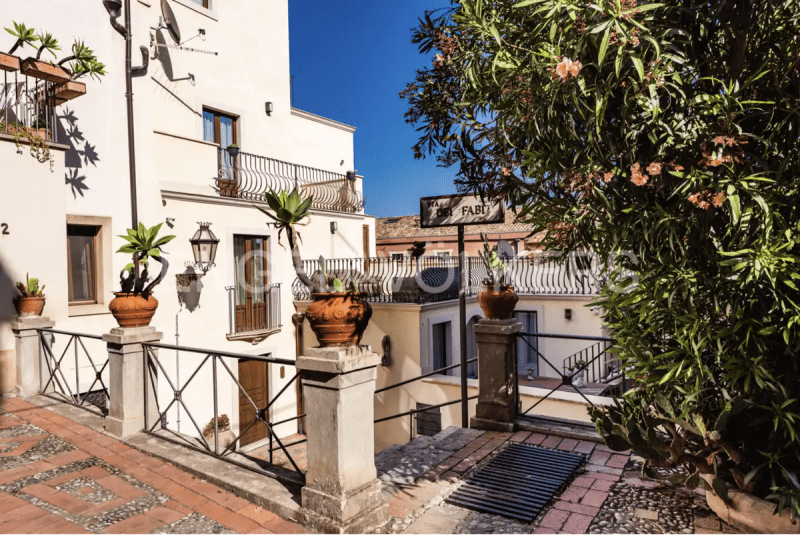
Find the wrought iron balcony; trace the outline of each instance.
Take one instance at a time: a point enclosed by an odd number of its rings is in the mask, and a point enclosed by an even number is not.
[[[349,286],[351,280],[370,302],[426,303],[458,299],[458,257],[431,257],[325,259],[325,271],[329,277],[337,277]],[[506,281],[514,286],[516,293],[524,295],[598,295],[601,284],[596,263],[594,259],[585,270],[568,270],[565,265],[539,258],[516,258],[507,261]],[[467,296],[475,296],[480,290],[488,273],[481,257],[469,257],[466,262],[467,276]],[[295,279],[292,287],[294,300],[311,300],[310,291],[299,279]],[[319,260],[303,260],[306,273],[318,280],[321,275]]]
[[[229,297],[229,332],[227,336],[228,340],[256,340],[265,338],[271,334],[279,331],[282,325],[281,316],[280,284],[271,284],[267,285],[247,285],[226,287]]]
[[[291,190],[296,187],[304,194],[313,196],[313,209],[352,213],[362,212],[364,205],[363,195],[355,188],[355,175],[352,179],[344,175],[243,152],[239,152],[236,157],[231,157],[226,149],[219,148],[218,153],[218,176],[215,181],[215,188],[221,196],[258,201],[264,201],[264,193],[270,191]]]

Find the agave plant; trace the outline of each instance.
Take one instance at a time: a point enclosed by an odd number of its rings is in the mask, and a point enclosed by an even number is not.
[[[168,261],[161,256],[161,247],[176,237],[171,235],[156,239],[162,223],[148,229],[140,222],[137,229],[127,229],[127,235],[119,235],[128,242],[116,252],[133,255],[133,262],[126,265],[120,273],[122,292],[149,293],[164,277],[169,265]],[[160,274],[145,288],[144,284],[148,279],[148,261],[150,257],[163,265]],[[145,269],[137,275],[135,267],[135,262]]]
[[[43,32],[38,35],[38,39],[41,43],[37,52],[36,59],[39,60],[42,54],[45,50],[49,51],[55,58],[56,56],[55,51],[61,50],[57,40],[48,32]]]
[[[320,285],[312,281],[303,268],[298,243],[301,238],[299,233],[295,227],[307,218],[313,199],[312,195],[304,198],[296,187],[288,194],[284,191],[276,192],[271,190],[265,194],[265,199],[274,214],[259,206],[253,205],[260,211],[274,221],[274,225],[278,230],[278,238],[279,244],[281,235],[285,229],[291,252],[293,265],[299,279],[314,293],[320,293],[324,291]]]
[[[28,45],[34,46],[32,45],[40,39],[35,33],[34,28],[27,28],[24,23],[19,23],[13,22],[14,28],[13,30],[9,28],[5,28],[6,31],[17,39],[17,40],[7,54],[11,55],[19,48]]]
[[[83,42],[76,39],[72,46],[72,54],[58,62],[59,67],[69,62],[75,62],[71,67],[72,80],[75,80],[83,76],[88,75],[97,79],[106,74],[104,64],[98,61],[92,50],[86,46]]]

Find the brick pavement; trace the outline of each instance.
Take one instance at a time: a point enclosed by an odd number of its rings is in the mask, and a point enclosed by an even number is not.
[[[302,528],[220,488],[159,460],[148,456],[108,436],[76,423],[53,412],[30,404],[19,398],[0,398],[0,533],[306,533]]]

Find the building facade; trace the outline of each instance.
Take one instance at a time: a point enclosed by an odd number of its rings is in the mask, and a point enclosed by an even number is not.
[[[150,61],[146,74],[133,79],[138,219],[149,227],[163,222],[161,234],[177,236],[164,248],[171,269],[154,294],[160,304],[152,323],[163,335],[162,343],[248,355],[269,355],[290,360],[296,357],[291,286],[294,276],[288,246],[254,205],[263,205],[264,191],[297,188],[315,197],[308,225],[302,228],[302,250],[310,256],[359,257],[375,255],[374,218],[364,214],[362,179],[354,174],[353,134],[356,128],[291,107],[288,1],[236,0],[132,0],[133,65],[141,65],[138,49],[142,46]],[[116,253],[131,222],[125,84],[124,39],[114,30],[102,2],[63,3],[38,0],[19,2],[0,0],[0,26],[11,27],[13,20],[51,33],[60,41],[65,57],[74,39],[83,40],[107,67],[103,81],[87,80],[87,95],[57,106],[49,130],[52,165],[39,161],[0,128],[0,174],[4,187],[0,219],[7,231],[0,235],[0,353],[6,378],[14,361],[14,284],[30,274],[46,285],[45,313],[61,330],[100,335],[117,326],[107,307],[119,287],[119,274],[131,257]],[[158,354],[167,375],[182,384],[192,377],[183,401],[194,409],[200,428],[214,415],[209,392],[211,372],[204,368],[193,378],[203,354],[161,349]],[[229,370],[252,396],[269,400],[295,376],[293,367],[250,363],[242,359]],[[235,382],[219,380],[219,411],[230,416],[234,432],[245,430],[254,417]],[[204,221],[219,240],[214,266],[204,273],[196,268],[190,240]],[[0,113],[12,121],[20,114],[18,96],[27,79],[19,72],[0,73],[3,90]],[[271,422],[296,416],[298,398],[293,387],[269,408]],[[180,410],[166,415],[176,431],[196,435],[196,428]],[[78,392],[93,385],[94,374],[83,356],[78,363]],[[166,25],[165,2],[184,35],[176,43]],[[106,344],[87,339],[88,353],[102,356]],[[296,420],[275,428],[281,436],[297,432]],[[53,350],[57,357],[65,347],[64,339],[53,336]],[[0,49],[9,50],[15,39],[3,31]],[[241,151],[234,159],[226,148],[235,143]],[[251,437],[251,447],[264,442],[264,434]],[[23,57],[36,54],[32,47],[17,51]],[[166,380],[158,388],[172,398]],[[64,363],[65,372],[74,373],[74,366]]]

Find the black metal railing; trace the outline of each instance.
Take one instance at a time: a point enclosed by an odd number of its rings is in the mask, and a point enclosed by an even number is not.
[[[229,297],[229,335],[256,333],[270,333],[278,330],[282,327],[281,316],[281,306],[280,283],[275,284],[255,286],[249,285],[241,287],[232,286],[226,287]]]
[[[595,406],[587,395],[597,396],[606,395],[612,390],[612,385],[605,383],[594,384],[586,381],[583,377],[585,370],[589,369],[611,349],[616,341],[614,338],[603,337],[520,332],[516,335],[524,346],[536,353],[536,367],[540,375],[532,378],[532,385],[548,389],[548,393],[540,398],[530,407],[519,413],[523,417],[558,390],[575,391],[591,406]],[[532,344],[530,339],[550,339],[595,342],[603,344],[601,348],[593,353],[585,353],[589,360],[578,364],[571,370],[566,369],[562,363],[561,369],[539,351],[540,343]],[[541,375],[542,369],[542,361],[559,376],[551,377]],[[625,374],[620,374],[622,383],[620,387],[621,392],[626,391]],[[516,390],[517,406],[521,408],[519,387]],[[518,370],[517,361],[519,351],[515,351],[515,370]],[[521,380],[517,378],[515,382],[519,385]]]
[[[612,344],[608,341],[600,341],[566,358],[563,364],[562,375],[566,375],[570,371],[576,370],[582,362],[588,364],[583,373],[585,378],[588,382],[604,383],[608,383],[618,378],[623,375],[620,361],[612,354],[608,352]]]
[[[407,416],[409,417],[409,440],[413,440],[414,436],[414,430],[413,419],[416,414],[426,412],[432,412],[446,406],[457,404],[462,402],[462,398],[434,405],[427,406],[423,408],[409,410],[394,415],[382,417],[375,420],[375,424]],[[432,371],[391,385],[376,389],[375,393],[376,395],[423,379],[435,375],[443,374],[448,371],[461,367],[460,363],[440,368]],[[467,365],[477,361],[477,358],[467,359]],[[478,395],[467,397],[467,401],[477,399]]]
[[[96,350],[94,359],[86,346],[85,340],[103,341],[101,336],[50,329],[37,329],[41,349],[40,394],[54,400],[67,403],[105,417],[109,409],[108,372],[108,354],[104,346]],[[57,358],[57,346],[64,342],[64,348]]]
[[[0,93],[0,133],[11,135],[18,139],[26,139],[30,137],[47,142],[58,142],[57,116],[56,109],[57,104],[55,90],[57,84],[27,76],[17,72],[3,71],[2,89]]]
[[[352,213],[357,213],[363,211],[364,205],[363,194],[356,189],[356,174],[345,175],[282,161],[245,152],[239,152],[237,156],[231,157],[227,149],[219,148],[218,153],[218,175],[216,179],[215,188],[221,196],[264,202],[264,193],[271,191],[289,191],[297,187],[303,194],[313,196],[313,209]]]
[[[270,410],[278,399],[298,380],[300,372],[296,373],[274,397],[256,402],[225,360],[236,363],[243,361],[294,366],[296,362],[269,356],[257,356],[154,343],[143,344],[145,355],[145,385],[144,392],[146,421],[145,432],[151,435],[288,483],[304,485],[305,475],[287,448],[306,442],[304,438],[290,443],[284,443],[274,430],[276,426],[301,419],[304,414],[276,421],[271,421]],[[229,410],[241,410],[242,405],[254,415],[252,421],[239,427],[238,433],[230,437],[227,445],[221,446],[220,413],[220,391],[224,389]],[[236,451],[237,445],[249,431],[258,429],[254,426],[263,426],[269,439],[268,460]],[[167,365],[159,351],[175,351],[175,373],[167,372]],[[287,469],[275,464],[273,453],[277,451],[281,451],[292,468]],[[181,412],[188,418],[188,432],[180,430]],[[178,373],[192,370],[185,381],[181,382]],[[199,425],[209,419],[210,433]],[[200,363],[186,367],[186,359],[194,359]],[[150,403],[155,403],[156,419],[152,421],[153,408]],[[232,402],[230,394],[237,394],[238,403]],[[210,394],[212,403],[206,403]],[[222,378],[229,384],[221,383]]]
[[[325,259],[324,269],[328,277],[337,277],[348,285],[352,281],[368,301],[380,302],[425,303],[457,299],[459,274],[458,257],[425,256],[427,257]],[[506,275],[507,282],[513,285],[517,294],[570,295],[597,295],[602,284],[595,261],[589,268],[582,270],[568,267],[553,260],[537,258],[514,258],[506,261],[508,268]],[[487,276],[487,270],[481,257],[468,257],[466,261],[467,277],[467,296],[474,296],[479,293]],[[311,300],[310,290],[297,278],[293,282],[292,289],[295,300]],[[319,281],[323,271],[318,260],[304,260],[303,265],[307,273]]]

